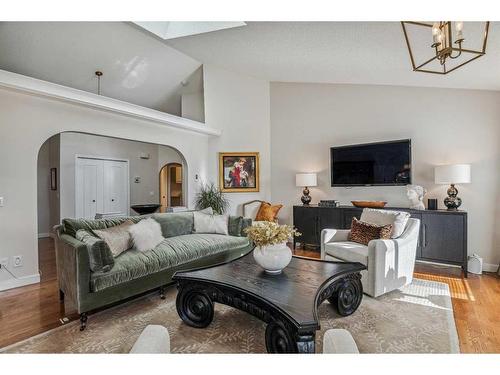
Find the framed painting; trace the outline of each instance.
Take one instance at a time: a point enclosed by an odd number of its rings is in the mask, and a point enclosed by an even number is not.
[[[222,192],[259,192],[259,152],[225,152],[223,153],[219,153],[219,186]]]

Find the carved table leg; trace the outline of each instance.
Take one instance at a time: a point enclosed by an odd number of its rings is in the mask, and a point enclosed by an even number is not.
[[[339,280],[339,284],[334,293],[328,299],[330,303],[334,306],[339,314],[343,316],[347,316],[350,315],[356,311],[360,304],[363,296],[363,288],[361,282],[361,275],[357,273]]]
[[[162,285],[159,289],[160,298],[163,299],[167,298],[165,296],[165,287],[163,286]]]
[[[87,318],[87,313],[81,313],[80,316],[80,331],[82,331],[86,328],[87,324],[88,316]]]
[[[315,333],[313,332],[306,334],[301,334],[299,335],[280,321],[272,321],[267,325],[265,335],[267,353],[315,353]]]
[[[200,288],[193,288],[180,285],[176,300],[176,306],[178,314],[184,322],[190,326],[197,328],[205,328],[212,322],[214,313],[214,306],[213,302],[208,295]]]

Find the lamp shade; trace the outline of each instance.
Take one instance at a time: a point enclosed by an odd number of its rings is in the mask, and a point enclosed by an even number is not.
[[[316,173],[298,173],[300,174],[296,174],[296,186],[301,187],[313,187],[317,186],[317,177]]]
[[[469,164],[456,164],[454,165],[444,165],[436,166],[434,170],[436,184],[448,184],[471,183],[471,169]]]

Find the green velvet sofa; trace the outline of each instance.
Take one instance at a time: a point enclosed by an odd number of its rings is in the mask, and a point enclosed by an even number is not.
[[[163,291],[165,286],[172,283],[172,276],[176,271],[208,266],[236,259],[252,250],[253,246],[244,233],[244,229],[251,224],[251,220],[233,216],[229,218],[229,235],[194,233],[194,221],[192,212],[181,212],[179,213],[161,213],[150,215],[121,218],[88,220],[84,219],[64,219],[61,225],[56,227],[56,252],[58,279],[61,299],[77,310],[80,315],[81,330],[85,329],[87,322],[87,314],[92,311],[115,303],[153,289],[159,288],[161,297],[164,298]],[[131,249],[114,258],[114,264],[111,269],[91,271],[91,247],[76,238],[76,231],[84,230],[92,234],[94,230],[112,227],[129,220],[136,222],[151,216],[160,223],[164,240],[154,249],[143,252]]]

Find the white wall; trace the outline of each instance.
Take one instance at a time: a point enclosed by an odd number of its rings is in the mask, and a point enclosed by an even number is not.
[[[37,206],[38,214],[37,212],[38,220],[38,237],[46,237],[50,232],[50,154],[50,142],[45,142],[40,149],[37,164],[37,200],[38,204]]]
[[[191,208],[198,185],[195,174],[206,180],[207,167],[208,137],[204,135],[173,128],[147,120],[136,119],[126,116],[37,96],[0,88],[0,196],[5,198],[4,207],[0,207],[0,256],[23,255],[24,266],[13,270],[20,280],[14,280],[4,272],[0,272],[0,290],[38,281],[37,234],[37,159],[39,150],[44,141],[55,134],[65,131],[83,132],[173,146],[183,154],[187,162],[188,196],[189,205]]]
[[[209,65],[204,65],[205,120],[206,125],[223,130],[222,137],[209,139],[209,175],[212,181],[218,185],[218,152],[260,152],[260,191],[255,193],[230,193],[226,194],[231,203],[230,213],[241,212],[241,204],[254,199],[270,200],[271,196],[270,173],[270,113],[269,82],[237,74]]]
[[[61,218],[75,217],[75,161],[76,155],[93,156],[98,157],[124,159],[129,160],[129,171],[130,205],[138,204],[159,203],[158,151],[159,145],[114,138],[67,132],[60,135],[60,156],[61,166],[60,170],[61,192]],[[150,159],[142,159],[138,157],[142,153],[150,154]],[[133,182],[136,176],[141,178],[140,183]],[[132,209],[130,214],[136,214]]]
[[[442,208],[447,187],[433,184],[433,166],[439,164],[472,163],[472,184],[458,186],[463,203],[461,208],[469,212],[469,253],[478,252],[486,263],[499,264],[500,254],[500,92],[359,85],[271,83],[271,103],[272,197],[274,201],[283,203],[282,218],[291,223],[292,205],[300,204],[301,188],[295,187],[294,176],[296,172],[318,172],[318,187],[310,189],[314,204],[321,199],[338,199],[345,205],[356,199],[374,199],[387,200],[390,206],[408,207],[405,187],[381,187],[331,188],[329,175],[330,161],[329,150],[331,146],[398,139],[412,138],[413,182],[429,189],[426,198],[438,198]]]

